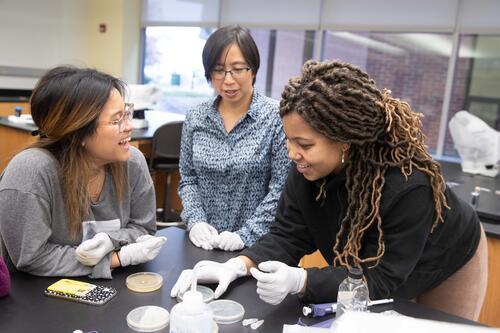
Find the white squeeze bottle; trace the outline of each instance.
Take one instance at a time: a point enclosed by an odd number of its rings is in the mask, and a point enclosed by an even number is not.
[[[353,267],[348,271],[348,276],[339,286],[337,300],[337,305],[336,316],[337,318],[347,311],[367,311],[367,309],[369,298],[369,293],[367,285],[363,278],[363,272],[361,268]]]
[[[183,301],[177,304],[171,309],[170,316],[170,333],[211,333],[213,329],[213,316],[211,311],[203,301],[203,297],[201,293],[196,290],[196,280],[191,287],[191,290],[186,291],[183,295]]]

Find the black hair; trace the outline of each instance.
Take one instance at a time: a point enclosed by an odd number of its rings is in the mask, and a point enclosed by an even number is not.
[[[260,56],[257,46],[248,29],[243,28],[238,25],[232,25],[223,27],[215,31],[208,39],[203,50],[202,57],[206,80],[211,83],[211,74],[221,56],[222,52],[230,45],[234,43],[239,47],[248,65],[254,74],[252,84],[255,84],[256,77],[260,64]]]

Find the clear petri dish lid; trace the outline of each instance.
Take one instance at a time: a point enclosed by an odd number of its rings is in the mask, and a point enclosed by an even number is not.
[[[245,311],[243,306],[239,303],[231,300],[216,300],[207,304],[207,305],[211,310],[213,314],[213,318],[216,323],[223,324],[229,324],[237,322],[241,320],[244,316]]]
[[[127,321],[127,325],[132,329],[136,331],[143,332],[152,332],[160,330],[164,328],[168,325],[169,321],[169,312],[165,309],[158,306],[151,306],[142,306],[134,309],[129,312],[126,319]]]
[[[198,285],[196,288],[196,290],[202,294],[202,299],[204,303],[208,303],[212,301],[214,298],[214,294],[213,290],[208,287]],[[183,301],[183,299],[184,293],[177,295],[177,299],[179,302]]]
[[[141,272],[139,273],[131,274],[126,278],[126,282],[127,288],[133,291],[138,292],[152,292],[162,287],[163,281],[163,277],[157,273],[149,272]]]

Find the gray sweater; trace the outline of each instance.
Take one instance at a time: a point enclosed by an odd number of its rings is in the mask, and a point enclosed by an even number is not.
[[[111,271],[110,267],[111,253],[106,256],[94,267],[84,266],[75,259],[75,248],[85,239],[100,231],[105,231],[110,237],[117,251],[123,245],[135,242],[136,237],[146,234],[154,234],[156,229],[155,200],[154,188],[144,156],[136,148],[130,147],[131,156],[127,163],[128,187],[122,201],[117,202],[114,185],[110,172],[106,169],[106,179],[98,202],[91,205],[91,215],[85,224],[91,226],[91,230],[86,227],[86,237],[81,234],[75,240],[70,237],[60,175],[60,164],[47,150],[34,148],[24,150],[13,158],[0,178],[0,254],[6,261],[10,268],[41,276],[79,276],[88,275],[92,278],[111,278]],[[101,223],[108,226],[103,229],[92,229]]]

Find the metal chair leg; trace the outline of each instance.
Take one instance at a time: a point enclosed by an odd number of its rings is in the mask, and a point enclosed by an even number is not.
[[[180,217],[171,207],[171,201],[172,199],[170,194],[171,176],[171,171],[169,170],[165,172],[167,173],[167,179],[165,188],[164,203],[163,219],[165,222],[172,221],[180,221]]]

